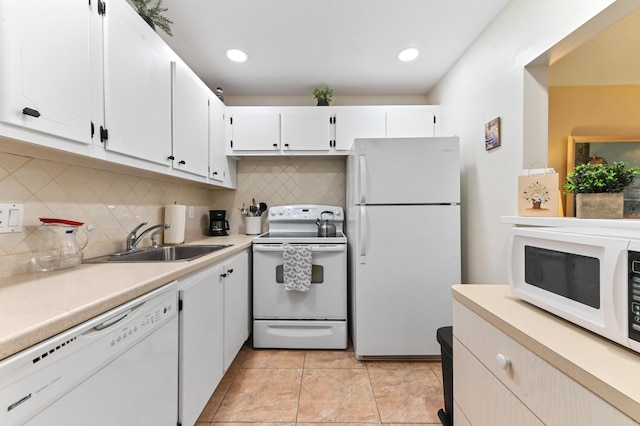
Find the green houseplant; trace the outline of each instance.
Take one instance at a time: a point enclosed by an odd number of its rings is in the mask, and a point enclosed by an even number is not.
[[[140,16],[155,30],[155,26],[157,26],[170,36],[172,36],[171,28],[170,25],[174,23],[163,15],[168,9],[162,7],[162,0],[129,0],[130,2],[135,8]]]
[[[325,85],[323,88],[317,88],[313,90],[313,95],[317,100],[317,106],[328,106],[332,99],[333,94],[333,90],[329,87]]]
[[[576,194],[576,216],[584,218],[623,218],[624,199],[623,192],[624,188],[632,183],[640,171],[638,167],[627,167],[626,162],[615,162],[611,165],[604,163],[590,163],[578,165],[575,169],[567,174],[566,181],[563,188],[565,194],[570,193]]]

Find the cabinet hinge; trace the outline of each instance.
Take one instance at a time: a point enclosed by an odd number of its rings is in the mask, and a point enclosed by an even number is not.
[[[180,299],[178,302],[178,311],[182,311],[183,309],[183,300]]]
[[[103,143],[107,141],[108,139],[108,130],[102,126],[100,126],[100,141]]]
[[[102,15],[106,15],[106,4],[104,1],[98,0],[98,14]]]

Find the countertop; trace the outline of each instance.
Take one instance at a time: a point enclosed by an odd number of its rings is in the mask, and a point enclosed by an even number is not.
[[[453,298],[467,307],[523,346],[635,420],[640,424],[640,354],[603,338],[512,296],[507,285],[453,285]]]
[[[221,237],[207,237],[188,244],[232,244],[232,246],[205,256],[186,262],[82,264],[75,268],[53,272],[37,272],[0,279],[0,360],[18,352],[172,281],[222,260],[227,257],[250,247],[255,236],[240,235]]]

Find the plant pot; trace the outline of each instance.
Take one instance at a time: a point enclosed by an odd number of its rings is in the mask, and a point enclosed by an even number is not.
[[[616,193],[582,193],[576,194],[576,217],[581,218],[619,219],[623,218],[624,204],[624,196],[622,192]]]
[[[317,105],[318,106],[329,106],[329,102],[326,100],[318,100]]]

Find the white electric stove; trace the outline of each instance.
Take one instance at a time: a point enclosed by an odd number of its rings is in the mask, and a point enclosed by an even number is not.
[[[256,238],[253,243],[253,343],[256,348],[342,349],[347,348],[347,240],[343,232],[344,214],[342,207],[323,205],[290,205],[270,207],[268,214],[269,232]],[[308,292],[288,291],[284,288],[283,248],[284,244],[305,245],[311,249],[311,285]],[[333,222],[336,226],[336,236],[318,236],[316,220],[320,219],[323,212],[333,212]],[[321,219],[329,219],[331,215],[325,214]]]

